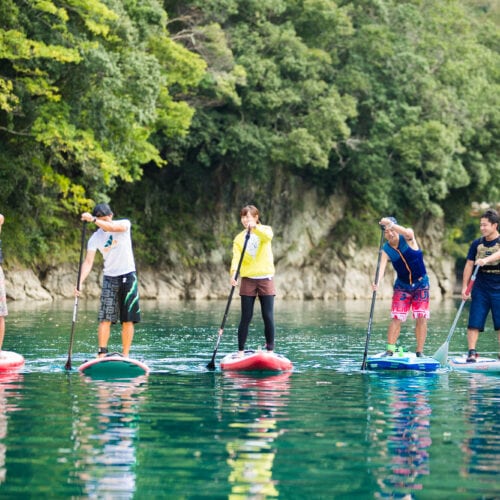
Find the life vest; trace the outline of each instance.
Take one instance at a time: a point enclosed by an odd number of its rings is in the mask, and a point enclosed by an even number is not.
[[[405,238],[401,235],[399,235],[399,240],[398,247],[394,248],[387,242],[384,244],[383,249],[389,257],[399,279],[405,283],[409,284],[413,284],[420,280],[427,274],[423,258],[423,253],[420,249],[416,250],[412,249],[408,244]]]
[[[481,238],[477,248],[476,255],[476,260],[483,258],[485,258],[499,250],[500,250],[500,236],[492,246],[487,246],[483,243],[485,242],[484,238]],[[490,274],[500,274],[500,259],[481,267],[480,270],[481,273]]]

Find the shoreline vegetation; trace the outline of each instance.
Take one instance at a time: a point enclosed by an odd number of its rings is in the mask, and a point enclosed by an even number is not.
[[[184,0],[121,2],[90,0],[73,9],[54,0],[42,2],[4,0],[0,30],[0,212],[5,216],[2,237],[8,293],[15,301],[22,297],[40,300],[72,296],[80,245],[80,214],[101,202],[109,202],[117,218],[130,218],[143,295],[195,299],[226,296],[232,236],[240,225],[234,212],[248,203],[260,207],[262,222],[275,228],[274,248],[280,293],[285,297],[334,299],[340,297],[366,297],[374,271],[380,217],[393,216],[417,233],[429,267],[433,297],[450,297],[463,267],[467,246],[478,234],[477,209],[500,204],[500,51],[500,9],[494,0],[452,0],[445,3],[430,0],[294,1]],[[93,297],[98,278],[83,291]]]

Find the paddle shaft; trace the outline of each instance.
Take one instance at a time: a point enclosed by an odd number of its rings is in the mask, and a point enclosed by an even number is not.
[[[464,299],[461,303],[456,315],[453,323],[449,333],[445,342],[447,345],[450,341],[455,329],[464,306],[467,300],[468,299]],[[475,281],[477,276],[478,271],[481,266],[477,265],[476,266],[466,289],[465,295],[469,295],[470,294]]]
[[[375,302],[376,298],[376,288],[372,294],[372,299],[369,318],[363,358],[361,370],[366,370],[366,362],[370,337],[374,311]],[[378,285],[381,258],[384,239],[384,232],[385,228],[382,226],[381,232],[381,236],[380,240],[375,279],[374,283]]]
[[[232,299],[236,286],[232,285],[228,298],[223,318],[219,329],[216,343],[211,360],[207,365],[207,368],[212,370],[215,369],[215,359],[221,339],[224,329],[231,303]],[[240,257],[234,277],[234,280],[237,280],[239,275],[242,263],[248,242],[251,232],[250,228],[246,233],[244,243]]]
[[[71,370],[72,367],[71,362],[71,358],[74,335],[75,326],[77,318],[78,302],[78,294],[74,296],[75,298],[73,310],[72,323],[68,353],[68,357],[65,366],[65,370]],[[82,266],[84,249],[85,241],[86,225],[86,221],[83,221],[82,227],[81,240],[80,253],[76,288],[77,292],[81,291],[80,290],[80,283]]]

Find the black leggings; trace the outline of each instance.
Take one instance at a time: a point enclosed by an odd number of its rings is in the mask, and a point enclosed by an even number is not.
[[[261,306],[261,312],[265,327],[264,331],[266,342],[266,349],[270,351],[274,350],[274,337],[275,333],[274,328],[274,296],[271,295],[259,296]],[[248,334],[249,328],[253,313],[256,296],[241,296],[241,318],[238,330],[238,350],[243,352],[245,345]]]

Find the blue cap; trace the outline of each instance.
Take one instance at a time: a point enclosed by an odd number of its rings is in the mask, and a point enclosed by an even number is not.
[[[387,217],[388,220],[393,224],[397,224],[397,220],[396,218],[391,216],[392,217]]]

